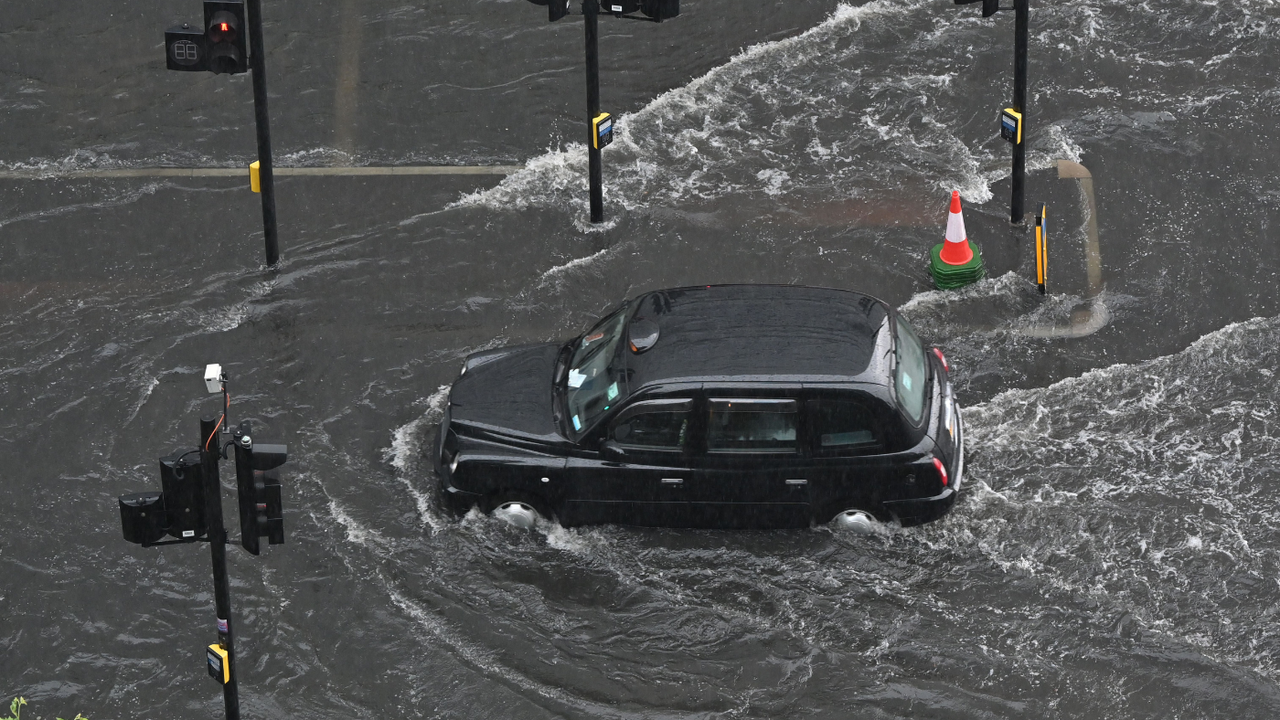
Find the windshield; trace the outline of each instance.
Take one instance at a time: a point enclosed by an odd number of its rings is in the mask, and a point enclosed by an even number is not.
[[[621,378],[611,366],[626,318],[625,307],[598,323],[577,341],[570,360],[566,380],[568,414],[574,430],[578,432],[591,425],[616,402],[625,395]]]
[[[920,341],[907,321],[899,316],[896,323],[897,333],[895,345],[896,366],[895,373],[896,392],[900,405],[914,423],[920,423],[926,399],[926,367],[924,350]]]

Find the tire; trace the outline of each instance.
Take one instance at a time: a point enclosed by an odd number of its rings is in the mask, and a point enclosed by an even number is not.
[[[868,535],[874,533],[881,521],[874,513],[855,506],[850,506],[833,513],[827,524],[834,530],[859,535]]]
[[[555,515],[550,511],[547,503],[544,499],[527,493],[510,492],[492,494],[486,504],[488,512],[494,517],[522,529],[533,529],[540,520],[547,522],[555,522]]]

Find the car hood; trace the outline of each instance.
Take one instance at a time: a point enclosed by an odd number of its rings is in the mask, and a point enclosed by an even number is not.
[[[545,442],[564,442],[557,430],[553,416],[553,373],[560,346],[552,343],[501,349],[471,356],[466,361],[467,371],[454,383],[450,396],[451,419],[454,424],[468,425],[499,433],[519,435]]]

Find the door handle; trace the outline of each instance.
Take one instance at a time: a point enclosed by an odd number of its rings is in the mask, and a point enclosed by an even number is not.
[[[682,485],[684,481],[683,478],[661,478],[661,484],[668,486],[677,486]]]
[[[807,479],[797,478],[790,478],[785,481],[787,486],[804,486],[808,483]]]

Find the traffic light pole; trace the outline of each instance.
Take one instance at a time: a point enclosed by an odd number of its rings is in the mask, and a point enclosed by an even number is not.
[[[589,153],[590,209],[591,223],[603,222],[602,169],[601,151],[596,146],[592,122],[600,112],[599,82],[598,35],[598,3],[593,0],[582,3],[585,20],[586,70],[587,79],[588,121],[587,125],[588,133],[587,145]]]
[[[1025,146],[1027,114],[1026,107],[1029,31],[1029,0],[1015,0],[1015,65],[1014,110],[1022,115],[1022,141],[1013,144],[1011,210],[1011,223],[1020,223],[1024,220]]]
[[[266,260],[268,266],[275,266],[279,257],[268,109],[268,98],[265,74],[265,55],[261,15],[261,0],[247,0],[250,50],[250,65],[252,76],[258,151],[260,185],[262,202]]]
[[[221,490],[218,467],[221,451],[218,428],[221,423],[217,417],[202,417],[201,422],[201,436],[200,455],[205,485],[205,511],[214,577],[215,598],[219,643],[227,655],[226,662],[230,665],[229,681],[224,684],[224,706],[227,720],[239,720],[238,691],[231,619],[229,584],[226,562],[227,533],[223,524]],[[256,5],[258,0],[249,0]]]

